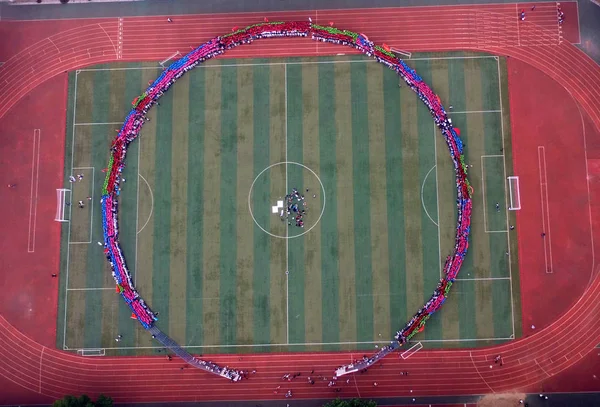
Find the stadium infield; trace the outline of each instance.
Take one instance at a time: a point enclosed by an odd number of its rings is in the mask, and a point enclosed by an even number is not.
[[[186,74],[150,113],[139,140],[130,146],[120,203],[120,241],[139,292],[159,315],[158,326],[195,353],[227,353],[367,349],[386,342],[431,295],[440,275],[442,263],[452,249],[455,224],[455,191],[452,168],[446,147],[424,106],[410,89],[399,87],[395,73],[364,57],[311,58],[218,60]],[[471,181],[480,204],[474,206],[470,251],[457,283],[442,310],[432,318],[423,334],[414,338],[430,347],[477,346],[503,342],[521,335],[516,232],[508,232],[515,219],[507,209],[506,176],[512,174],[505,60],[491,55],[462,53],[413,55],[409,62],[451,108],[451,118],[462,134]],[[137,323],[117,294],[101,246],[102,232],[98,201],[111,142],[132,100],[161,72],[156,63],[98,65],[70,74],[65,177],[72,204],[66,211],[71,221],[63,227],[57,345],[60,349],[100,349],[107,353],[129,355],[158,353],[161,349]],[[307,206],[304,229],[289,225],[270,209],[294,188],[304,193]],[[68,175],[84,174],[83,180],[69,184]]]

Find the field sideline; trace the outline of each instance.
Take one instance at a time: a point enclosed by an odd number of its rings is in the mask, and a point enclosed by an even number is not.
[[[184,76],[151,113],[139,142],[130,147],[121,202],[120,239],[140,293],[160,315],[158,326],[186,346],[212,352],[233,352],[368,349],[388,339],[428,298],[440,276],[440,265],[453,244],[455,198],[451,162],[427,111],[409,89],[397,87],[398,79],[390,70],[360,57],[272,60],[220,60]],[[462,130],[471,180],[481,204],[475,206],[469,256],[453,293],[419,339],[430,346],[478,346],[504,341],[519,335],[520,315],[515,234],[506,232],[513,221],[504,210],[496,211],[495,202],[506,204],[504,176],[511,173],[510,141],[504,60],[492,56],[456,54],[418,56],[410,63],[452,109],[453,123]],[[71,208],[71,222],[64,229],[62,293],[59,311],[58,347],[67,349],[102,348],[121,354],[148,353],[159,349],[130,318],[127,307],[115,298],[113,281],[97,241],[101,240],[100,216],[91,199],[84,209]],[[84,179],[73,185],[73,202],[98,193],[112,138],[132,100],[159,71],[154,64],[109,65],[77,71],[70,82],[66,175],[82,172]],[[294,187],[305,191],[308,210],[304,231],[287,225],[271,212],[271,206]],[[125,338],[116,346],[113,338],[119,333]]]

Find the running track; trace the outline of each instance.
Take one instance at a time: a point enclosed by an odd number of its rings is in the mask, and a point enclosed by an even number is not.
[[[333,21],[337,26],[367,33],[372,40],[414,52],[463,49],[485,51],[518,59],[536,67],[561,84],[586,111],[596,128],[600,130],[600,113],[595,103],[600,97],[600,67],[567,41],[561,41],[553,18],[518,23],[518,5],[389,9],[384,11],[338,10],[334,11],[181,16],[172,24],[167,24],[164,17],[123,18],[121,39],[118,19],[102,20],[58,33],[22,50],[0,67],[0,119],[20,99],[44,81],[67,70],[77,69],[93,64],[116,61],[161,60],[178,50],[182,53],[214,36],[257,21],[266,16],[271,20],[304,20],[310,15],[314,21],[323,24]],[[293,390],[294,398],[330,398],[334,394],[323,382],[310,387],[303,378],[285,384],[280,377],[288,372],[317,370],[315,374],[331,374],[334,368],[358,356],[350,353],[276,354],[247,355],[239,362],[237,356],[214,356],[212,361],[245,369],[257,369],[259,374],[237,385],[192,369],[180,370],[181,363],[156,357],[128,358],[83,358],[40,345],[17,331],[4,317],[0,316],[0,375],[33,392],[52,397],[59,397],[65,394],[108,394],[118,402],[135,401],[253,400],[281,398],[287,389]],[[572,366],[593,350],[600,340],[600,275],[596,272],[583,296],[553,324],[531,336],[492,348],[443,351],[422,351],[404,362],[392,357],[366,374],[353,376],[349,385],[344,383],[343,396],[383,397],[398,396],[476,394],[527,388]],[[228,52],[227,57],[314,55],[326,55],[339,52],[350,53],[349,49],[302,39],[265,40]],[[505,365],[502,369],[489,367],[497,354],[502,354]],[[398,377],[400,369],[412,372],[409,377]],[[549,15],[555,12],[553,6],[547,4]],[[276,395],[273,390],[280,385],[282,389]],[[372,387],[375,379],[380,386]]]

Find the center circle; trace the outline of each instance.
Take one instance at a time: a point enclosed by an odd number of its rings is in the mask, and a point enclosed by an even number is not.
[[[248,202],[249,212],[254,222],[262,231],[275,238],[290,239],[302,236],[309,232],[318,224],[324,213],[326,202],[325,189],[322,182],[316,173],[308,167],[300,163],[287,161],[272,164],[261,171],[253,180],[248,195]],[[301,227],[295,219],[303,210]]]

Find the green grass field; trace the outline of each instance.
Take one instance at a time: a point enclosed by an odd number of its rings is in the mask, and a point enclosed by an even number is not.
[[[375,343],[388,341],[430,296],[440,278],[441,266],[453,247],[456,203],[452,164],[443,140],[426,108],[392,71],[362,56],[329,58],[218,60],[200,67],[181,78],[150,113],[139,140],[130,145],[120,201],[120,240],[139,292],[159,315],[158,327],[195,353],[374,349]],[[454,53],[415,55],[408,61],[451,109],[453,122],[461,130],[475,194],[470,252],[443,310],[434,316],[416,340],[428,347],[470,347],[502,342],[520,335],[520,313],[516,234],[506,232],[513,220],[506,207],[505,173],[512,173],[505,60],[489,55]],[[84,174],[84,180],[71,185],[73,202],[93,196],[82,210],[75,205],[66,211],[71,221],[63,226],[62,265],[57,347],[70,350],[100,348],[111,354],[150,354],[161,349],[131,316],[128,308],[118,295],[101,246],[101,215],[98,202],[110,144],[133,100],[160,71],[154,63],[100,65],[70,74],[65,175]],[[294,186],[305,193],[307,205],[304,229],[289,226],[270,210]],[[121,343],[114,342],[116,334],[124,335]]]

